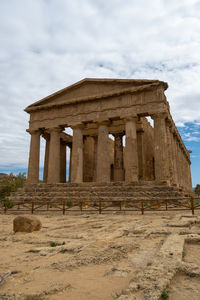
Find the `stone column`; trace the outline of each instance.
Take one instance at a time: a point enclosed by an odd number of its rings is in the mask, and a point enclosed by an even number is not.
[[[97,180],[97,156],[98,140],[98,136],[93,136],[94,142],[94,162],[93,167],[94,165],[93,172],[93,182],[96,182]]]
[[[170,128],[170,135],[171,139],[172,155],[172,163],[173,179],[173,185],[174,183],[177,187],[178,185],[178,177],[177,162],[176,149],[174,133],[174,130],[171,125]]]
[[[82,134],[83,125],[78,125],[74,127],[73,128],[73,134],[72,153],[72,163],[71,168],[72,166],[71,173],[71,182],[79,183],[83,182],[83,132]]]
[[[59,183],[60,181],[60,135],[61,129],[59,128],[54,128],[49,130],[50,136],[49,158],[48,171],[48,178],[47,182],[50,183]]]
[[[179,145],[177,136],[175,133],[175,140],[176,156],[176,160],[177,172],[177,176],[178,186],[181,186],[181,181],[180,176],[181,174],[180,167],[179,150],[180,152]]]
[[[169,176],[170,182],[172,185],[173,181],[173,173],[172,158],[172,147],[170,135],[170,126],[169,128],[170,124],[168,120],[166,122],[166,126],[167,142],[168,146],[167,151],[168,149],[168,154],[169,170]]]
[[[114,181],[123,181],[124,179],[124,169],[123,164],[124,166],[123,159],[123,137],[124,133],[117,133],[113,135],[115,139],[114,144]]]
[[[60,147],[60,181],[61,183],[65,183],[66,181],[66,144],[62,141],[61,140]]]
[[[29,130],[26,131],[31,134],[30,149],[29,155],[28,174],[27,183],[32,184],[38,183],[39,179],[39,169],[40,151],[40,131],[38,130],[33,131]]]
[[[129,182],[138,181],[138,162],[137,143],[137,138],[136,127],[137,117],[130,117],[132,118],[127,118],[125,121],[126,142],[125,147],[125,181]]]
[[[182,149],[182,158],[183,172],[183,185],[185,190],[187,186],[186,181],[187,172],[186,169],[185,156],[184,149]]]
[[[110,182],[110,152],[108,130],[108,124],[110,124],[106,121],[98,124],[98,134],[97,153],[97,182]]]
[[[43,174],[43,182],[45,183],[47,182],[48,174],[48,169],[49,153],[50,138],[49,134],[44,134],[43,137],[44,138],[46,142],[45,149],[44,167]]]
[[[72,145],[68,145],[68,146],[70,150],[70,155],[69,168],[69,173],[68,182],[71,182],[71,172],[72,158]]]
[[[188,162],[188,188],[191,192],[192,190],[192,184],[191,171],[191,167],[190,169],[191,164],[190,157],[190,153],[192,153],[192,151],[190,150],[188,150],[188,157],[189,155]]]
[[[83,181],[86,182],[91,182],[93,181],[94,167],[94,140],[92,136],[84,136],[83,143],[84,144],[83,151]]]
[[[182,151],[182,147],[180,141],[179,144],[179,157],[180,171],[180,179],[181,187],[183,188],[184,187],[183,176],[183,172],[184,172],[183,168],[183,164]]]
[[[151,117],[154,119],[154,149],[155,169],[155,177],[156,181],[168,181],[168,183],[170,179],[169,168],[168,147],[169,147],[167,139],[166,124],[166,120],[167,114],[165,113],[159,113],[161,114],[156,114]]]
[[[144,133],[142,121],[140,120],[137,124],[137,139],[138,157],[138,179],[141,180],[143,179],[144,181],[145,166],[144,159],[143,142],[143,137]]]

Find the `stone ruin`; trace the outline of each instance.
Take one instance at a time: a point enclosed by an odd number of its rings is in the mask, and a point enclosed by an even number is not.
[[[28,106],[25,110],[30,116],[29,127],[28,131],[31,136],[28,171],[27,188],[46,186],[46,193],[54,186],[62,183],[63,190],[70,186],[88,187],[103,186],[122,186],[124,190],[126,185],[134,187],[138,185],[146,191],[151,191],[152,187],[164,185],[168,187],[168,192],[179,191],[190,192],[192,188],[190,166],[190,150],[187,150],[175,125],[170,112],[170,108],[164,92],[169,87],[166,82],[155,80],[111,79],[104,79],[86,78],[47,97]],[[45,139],[46,143],[44,163],[43,184],[39,183],[40,137]],[[70,150],[70,160],[68,172],[68,182],[66,182],[66,150],[68,146]],[[66,127],[73,129],[73,135],[69,135],[65,131]],[[152,119],[151,124],[147,117]]]

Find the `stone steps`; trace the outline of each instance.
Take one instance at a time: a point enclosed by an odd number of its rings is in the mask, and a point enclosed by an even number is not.
[[[180,193],[176,191],[130,191],[117,191],[119,192],[113,191],[100,191],[102,192],[94,191],[65,191],[61,192],[57,191],[58,192],[53,191],[47,192],[20,192],[14,193],[10,196],[17,196],[22,197],[27,195],[32,196],[43,196],[47,195],[51,196],[68,195],[70,196],[77,195],[85,197],[83,196],[93,196],[101,194],[102,196],[106,196],[109,195],[113,197],[118,196],[125,196],[144,195],[152,195],[150,194],[159,195],[164,195],[168,193],[172,195],[177,195]]]
[[[100,199],[103,201],[129,201],[151,199],[155,199],[160,200],[168,198],[176,198],[178,199],[184,197],[184,193],[179,189],[175,187],[171,187],[163,183],[158,184],[154,183],[132,183],[134,184],[128,183],[129,184],[122,183],[106,183],[105,185],[96,183],[86,183],[76,184],[72,183],[58,184],[41,184],[28,186],[28,185],[16,192],[11,194],[9,199],[14,202],[30,202],[34,201],[43,202],[52,202],[50,201],[60,202],[64,200],[67,201],[77,202],[82,201],[99,201]]]
[[[117,199],[121,199],[125,200],[127,199],[131,200],[135,200],[155,199],[160,200],[168,198],[173,198],[171,199],[178,198],[183,198],[183,195],[182,197],[179,195],[173,196],[175,195],[160,195],[154,196],[156,195],[150,196],[152,197],[145,195],[137,195],[136,197],[132,196],[114,196],[116,197],[97,195],[98,196],[88,197],[73,196],[65,195],[67,196],[60,195],[55,197],[51,196],[42,196],[44,197],[38,196],[32,196],[26,195],[28,196],[18,197],[11,197],[8,199],[15,201],[24,201],[43,200],[47,201],[58,200],[77,200],[75,201],[85,200],[96,201],[102,199],[106,199],[109,201],[113,201]]]

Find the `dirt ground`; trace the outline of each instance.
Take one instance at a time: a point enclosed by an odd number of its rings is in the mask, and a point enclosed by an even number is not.
[[[200,300],[200,216],[199,211],[193,218],[190,212],[185,214],[181,213],[170,212],[162,213],[154,212],[143,215],[137,214],[108,214],[100,215],[96,214],[86,215],[37,215],[43,226],[39,232],[27,233],[14,233],[12,223],[15,215],[0,215],[0,274],[4,276],[7,272],[17,270],[22,272],[8,276],[0,290],[0,299],[53,300],[63,299],[78,300],[108,300],[115,299],[126,300],[143,299],[150,300],[161,299],[161,293],[167,294],[169,300]]]

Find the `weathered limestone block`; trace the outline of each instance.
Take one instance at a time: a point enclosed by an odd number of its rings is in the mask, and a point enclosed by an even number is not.
[[[17,216],[13,221],[13,231],[16,232],[30,232],[28,233],[35,231],[39,231],[41,229],[42,225],[39,219],[34,216],[24,215],[22,216]]]

